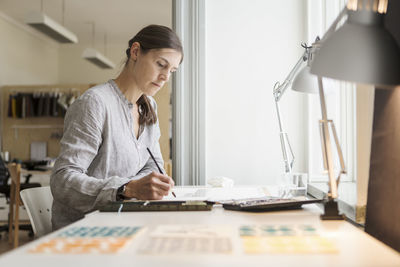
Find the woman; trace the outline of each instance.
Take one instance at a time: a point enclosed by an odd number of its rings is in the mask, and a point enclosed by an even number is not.
[[[61,152],[55,164],[51,178],[51,188],[54,199],[52,209],[52,219],[53,229],[57,229],[81,218],[87,213],[108,202],[126,198],[149,199],[160,199],[167,195],[174,185],[172,178],[159,173],[156,165],[149,155],[147,148],[151,150],[159,166],[164,166],[159,144],[160,132],[156,112],[156,103],[152,97],[169,80],[170,76],[179,66],[183,58],[182,44],[176,34],[166,26],[151,25],[142,29],[129,42],[129,46],[126,51],[127,61],[120,75],[115,79],[89,89],[69,108],[65,117],[64,132],[61,142]]]

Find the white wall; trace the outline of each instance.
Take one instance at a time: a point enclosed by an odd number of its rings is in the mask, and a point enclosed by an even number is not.
[[[106,56],[114,63],[116,64],[116,68],[111,70],[107,69],[102,69],[81,57],[83,50],[89,46],[85,45],[75,44],[61,45],[59,52],[59,83],[64,84],[78,83],[79,84],[102,83],[117,76],[122,68],[123,64],[122,63],[126,58],[125,51],[128,45],[128,40],[123,44],[117,44],[107,45],[107,52]],[[95,47],[100,52],[105,56],[104,47]]]
[[[262,0],[212,0],[206,2],[206,103],[207,107],[206,122],[206,179],[218,176],[226,176],[234,179],[236,184],[272,184],[284,172],[284,167],[280,145],[277,119],[272,92],[276,81],[282,82],[302,54],[301,42],[306,41],[306,2],[297,0],[266,1]],[[281,111],[285,129],[288,133],[297,158],[294,171],[306,171],[306,153],[305,96],[288,90],[281,101]]]
[[[2,36],[0,44],[0,85],[15,85],[38,84],[52,84],[58,82],[58,45],[41,37],[34,33],[27,26],[23,26],[19,23],[1,13],[0,14],[0,31]]]
[[[2,98],[1,86],[6,85],[52,84],[58,83],[58,45],[41,37],[36,34],[26,26],[22,25],[0,11],[0,32],[2,37],[0,43],[0,108],[8,101]],[[0,139],[1,137],[1,130],[2,120],[1,122],[3,107],[0,110]],[[0,151],[2,150],[0,142]]]
[[[0,86],[5,85],[24,85],[51,84],[94,83],[100,83],[112,78],[116,77],[120,70],[121,63],[125,57],[125,52],[128,40],[123,44],[113,44],[107,46],[107,55],[118,67],[112,70],[104,70],[81,58],[81,54],[87,46],[76,44],[66,44],[60,45],[25,25],[4,14],[0,13],[0,31],[3,37],[0,43]],[[104,55],[104,46],[96,47]]]

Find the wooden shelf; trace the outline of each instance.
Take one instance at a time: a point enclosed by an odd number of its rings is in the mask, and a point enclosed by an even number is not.
[[[33,125],[12,125],[11,128],[14,129],[49,129],[58,128],[62,128],[65,126],[61,125],[35,125],[31,124]]]

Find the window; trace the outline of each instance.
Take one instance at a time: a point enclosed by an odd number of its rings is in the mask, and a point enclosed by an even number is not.
[[[323,82],[326,102],[328,119],[333,120],[343,154],[347,175],[341,176],[341,182],[348,181],[355,181],[356,177],[356,142],[355,93],[354,84],[325,78],[323,78]],[[328,177],[324,169],[321,146],[320,137],[319,121],[321,118],[321,112],[319,95],[312,95],[308,97],[308,149],[308,166],[310,182],[327,181]],[[308,30],[308,42],[311,43],[315,40],[316,36],[322,37],[333,21],[344,7],[347,1],[343,0],[338,1],[316,0],[309,0],[307,4],[308,18],[307,24]],[[335,162],[334,166],[336,178],[340,170],[340,164],[334,140],[331,132],[331,139],[332,151]]]

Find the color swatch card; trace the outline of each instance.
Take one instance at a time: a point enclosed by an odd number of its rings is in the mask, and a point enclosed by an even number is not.
[[[49,253],[72,254],[88,254],[93,253],[102,254],[115,253],[120,251],[129,244],[142,228],[140,227],[119,226],[113,227],[73,227],[68,229],[49,239],[45,240],[28,251],[31,253]]]
[[[138,250],[138,253],[143,254],[223,254],[232,253],[232,243],[231,238],[235,233],[234,229],[228,226],[210,225],[159,225],[148,237],[148,238]]]
[[[329,238],[320,236],[317,230],[314,226],[308,225],[289,226],[285,225],[244,225],[239,228],[239,232],[242,242],[243,248],[245,253],[250,254],[277,253],[327,253],[338,253],[338,250],[334,242]]]

